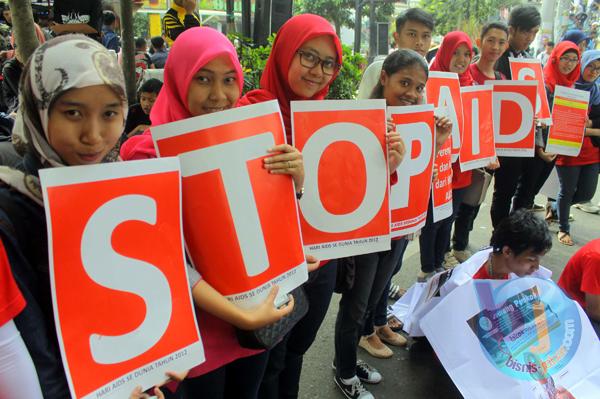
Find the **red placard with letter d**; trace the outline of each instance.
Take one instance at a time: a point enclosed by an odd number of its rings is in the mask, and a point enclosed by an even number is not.
[[[494,144],[493,119],[492,110],[492,87],[488,85],[477,85],[479,86],[461,87],[461,93],[463,105],[464,119],[463,141],[460,151],[460,165],[461,171],[465,171],[483,167],[490,163],[496,156]]]
[[[402,138],[406,147],[405,157],[397,170],[398,182],[391,187],[390,203],[391,213],[391,231],[392,237],[398,237],[416,232],[425,225],[432,181],[433,161],[435,153],[434,120],[434,110],[432,104],[411,106],[388,107],[387,111],[388,115],[393,121],[399,134]]]
[[[164,381],[166,371],[183,371],[204,362],[204,356],[193,309],[184,257],[181,223],[181,198],[179,164],[175,158],[46,169],[40,171],[48,231],[52,297],[58,337],[66,373],[73,398],[125,398],[139,384],[145,389]]]
[[[501,156],[522,157],[533,157],[535,142],[535,127],[534,122],[537,91],[537,82],[533,81],[499,80],[493,80],[484,82],[493,86],[493,105],[494,135],[497,155]]]
[[[246,308],[256,306],[266,298],[272,285],[277,284],[280,288],[277,305],[287,300],[287,294],[308,279],[299,227],[296,198],[292,178],[288,175],[272,175],[264,167],[264,158],[270,155],[267,150],[276,145],[285,143],[285,135],[277,100],[196,117],[151,128],[151,132],[160,156],[180,156],[182,175],[184,230],[186,245],[193,263],[205,280],[236,304]]]
[[[389,177],[387,164],[385,136],[386,126],[385,100],[359,100],[355,101],[292,101],[293,144],[303,153],[305,172],[305,194],[300,201],[302,233],[306,251],[321,259],[332,259],[390,249]]]

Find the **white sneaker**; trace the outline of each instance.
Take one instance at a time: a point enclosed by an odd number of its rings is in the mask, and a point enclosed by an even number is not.
[[[595,205],[590,202],[592,201],[588,201],[588,202],[577,204],[575,204],[572,206],[580,210],[587,213],[596,214],[600,212],[600,207]]]
[[[373,395],[365,388],[358,377],[356,376],[349,380],[344,381],[344,380],[336,376],[335,375],[334,380],[336,384],[340,389],[346,398],[351,399],[375,399]]]

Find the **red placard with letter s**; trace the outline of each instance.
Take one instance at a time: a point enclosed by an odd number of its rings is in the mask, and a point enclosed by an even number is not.
[[[181,198],[179,164],[176,158],[46,169],[40,172],[47,218],[52,292],[57,331],[65,369],[73,397],[96,398],[127,398],[135,386],[140,385],[145,389],[164,380],[164,373],[169,370],[185,370],[203,362],[204,358],[191,298],[184,257],[180,205]]]

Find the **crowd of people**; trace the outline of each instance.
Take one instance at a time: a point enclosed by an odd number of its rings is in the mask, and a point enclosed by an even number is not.
[[[291,101],[324,100],[342,65],[341,41],[330,23],[320,16],[305,14],[292,17],[279,29],[257,90],[242,94],[244,77],[237,53],[229,39],[215,29],[203,27],[189,0],[177,0],[163,20],[169,52],[162,37],[152,38],[153,55],[146,54],[146,40],[136,41],[138,63],[165,69],[163,81],[149,78],[140,84],[137,104],[127,104],[123,75],[118,64],[119,41],[114,29],[115,15],[107,11],[94,33],[80,27],[77,34],[61,34],[48,40],[42,31],[40,45],[27,62],[16,55],[3,54],[20,66],[4,65],[2,88],[3,117],[10,120],[0,151],[0,359],[0,398],[65,398],[70,396],[56,336],[51,297],[46,222],[38,172],[42,168],[92,164],[153,158],[157,155],[148,127],[271,100],[279,102],[287,139],[291,143]],[[356,356],[359,345],[374,357],[389,358],[392,352],[387,345],[404,346],[408,342],[396,320],[387,318],[388,297],[398,292],[391,279],[399,271],[410,236],[392,240],[391,250],[355,256],[351,259],[317,260],[307,255],[310,275],[303,287],[310,305],[307,313],[275,347],[267,351],[244,348],[236,339],[235,328],[251,330],[272,324],[292,311],[293,301],[279,308],[273,306],[276,290],[258,307],[242,311],[197,275],[190,284],[207,361],[186,372],[168,374],[180,383],[177,391],[155,388],[156,396],[195,398],[298,398],[304,356],[316,338],[331,301],[337,277],[352,268],[353,284],[342,291],[335,324],[333,369],[335,383],[347,398],[368,399],[374,397],[364,385],[381,383],[383,374]],[[434,223],[431,199],[425,226],[418,235],[421,269],[417,280],[422,282],[459,263],[473,265],[472,279],[505,279],[530,275],[539,269],[541,259],[553,246],[547,223],[559,220],[558,242],[573,246],[569,216],[571,205],[589,202],[596,191],[600,162],[600,92],[596,82],[600,75],[600,51],[581,49],[578,35],[567,35],[542,57],[548,102],[552,103],[556,85],[590,91],[589,117],[580,155],[571,157],[545,152],[548,127],[537,126],[535,157],[500,157],[486,167],[494,176],[491,218],[494,229],[489,248],[472,255],[468,250],[470,232],[480,209],[462,202],[472,183],[471,172],[461,172],[457,162],[453,163],[452,216]],[[456,72],[461,86],[481,85],[487,80],[512,79],[508,58],[532,58],[529,48],[539,30],[542,17],[533,5],[514,7],[507,22],[488,22],[475,40],[480,52],[476,60],[473,41],[464,31],[447,32],[431,64],[425,61],[436,26],[431,15],[419,8],[406,9],[397,19],[394,35],[397,50],[367,66],[360,83],[358,98],[384,99],[389,107],[422,104],[429,71]],[[584,308],[596,330],[600,324],[600,241],[596,238],[579,250],[567,265],[558,285]],[[272,174],[289,174],[301,198],[304,181],[302,154],[288,143],[273,148],[264,165]],[[390,124],[386,137],[390,185],[397,181],[396,170],[405,157],[402,138]],[[536,216],[534,199],[555,166],[561,187],[548,205],[546,219]],[[448,117],[436,117],[436,150],[441,148],[453,127]],[[149,396],[137,388],[131,395],[132,399]],[[102,65],[98,65],[98,53],[105,54]]]

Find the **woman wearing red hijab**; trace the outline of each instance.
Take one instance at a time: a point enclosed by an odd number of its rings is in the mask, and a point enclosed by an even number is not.
[[[291,143],[291,119],[290,102],[298,100],[323,100],[327,94],[330,86],[338,74],[342,60],[342,51],[340,41],[330,23],[320,16],[309,14],[294,16],[284,24],[278,32],[261,78],[260,89],[249,92],[240,100],[239,105],[245,105],[272,100],[278,100],[287,134],[287,142]],[[260,393],[260,398],[292,398],[297,397],[304,353],[310,348],[327,311],[335,285],[336,269],[336,261],[321,262],[320,268],[310,273],[308,282],[303,285],[310,304],[308,314],[293,328],[284,341],[270,351],[269,363],[262,382]]]
[[[241,329],[252,330],[277,321],[291,310],[290,304],[279,310],[273,306],[274,292],[258,307],[245,311],[232,304],[204,280],[200,280],[191,288],[195,303],[202,311],[198,312],[198,319],[205,351],[206,361],[190,371],[182,386],[186,396],[191,398],[204,397],[214,399],[236,398],[257,399],[261,379],[267,363],[268,352],[243,348],[238,344],[233,325]],[[152,109],[150,117],[153,125],[159,125],[197,116],[216,112],[236,106],[242,92],[243,78],[242,70],[234,47],[224,35],[212,28],[196,27],[186,31],[179,36],[171,49],[165,69],[164,85]],[[157,157],[149,129],[141,135],[135,136],[126,141],[121,148],[121,157],[126,160]],[[276,151],[288,151],[292,146],[275,146]],[[218,265],[197,265],[201,272],[203,267],[218,267]],[[288,156],[300,156],[298,152],[289,151]]]
[[[527,169],[529,173],[523,175],[518,187],[513,204],[513,209],[524,208],[531,208],[535,197],[547,179],[555,165],[556,155],[544,151],[548,135],[548,128],[544,127],[536,129],[536,153],[534,157],[527,160]],[[552,107],[556,85],[568,87],[573,87],[580,74],[580,53],[577,45],[569,41],[564,41],[557,44],[550,56],[548,61],[543,70],[544,80],[549,106]],[[552,220],[553,216],[552,206],[547,206],[547,220]]]
[[[436,272],[443,270],[444,257],[449,248],[452,225],[465,193],[466,189],[471,183],[471,171],[461,172],[458,161],[452,164],[453,172],[452,192],[453,202],[453,215],[436,223],[433,223],[431,198],[429,206],[427,220],[419,238],[420,251],[421,271],[418,276],[418,281],[425,281]],[[466,33],[459,31],[454,31],[445,35],[441,45],[430,67],[431,71],[453,72],[458,74],[460,86],[470,86],[474,84],[469,68],[472,57],[472,42]]]

